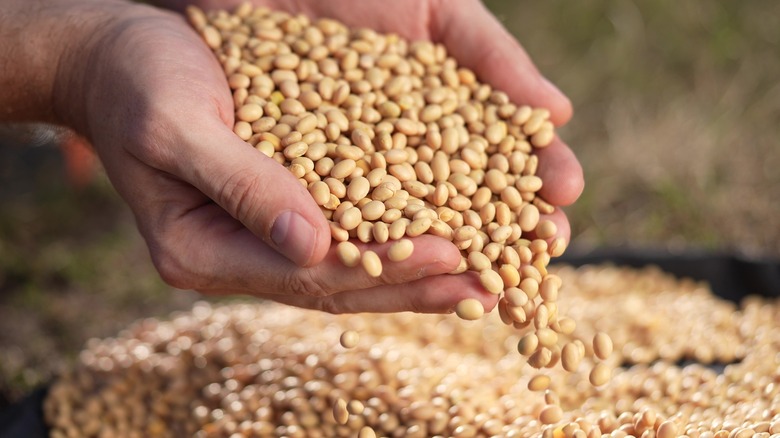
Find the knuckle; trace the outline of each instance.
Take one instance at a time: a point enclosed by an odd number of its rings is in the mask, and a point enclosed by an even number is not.
[[[309,270],[305,269],[301,269],[293,271],[283,279],[284,289],[295,295],[306,296],[317,298],[327,301],[330,297],[330,295],[324,287],[319,282],[314,279]]]
[[[319,311],[331,314],[336,315],[347,313],[345,308],[343,307],[343,303],[337,299],[333,296],[325,296],[318,300],[318,307],[317,305]]]
[[[169,145],[179,143],[177,132],[178,123],[172,119],[163,111],[151,109],[149,115],[142,117],[137,117],[136,129],[127,134],[131,148],[130,153],[149,166],[170,172],[180,160],[176,159]]]
[[[195,289],[197,286],[193,280],[193,274],[186,268],[187,265],[175,252],[165,249],[158,248],[151,251],[153,263],[161,278],[167,284],[178,289]]]
[[[219,192],[219,197],[216,201],[221,205],[237,219],[242,222],[246,223],[256,218],[260,213],[260,202],[254,202],[256,193],[263,191],[264,185],[259,176],[249,169],[243,169],[235,172],[226,180]]]
[[[419,299],[414,298],[407,301],[407,308],[410,312],[419,314],[426,313],[431,313],[430,309]],[[419,295],[422,296],[424,295]]]
[[[197,256],[185,242],[189,241],[185,232],[183,235],[175,221],[171,221],[166,214],[163,219],[153,225],[151,230],[148,223],[142,229],[142,233],[146,238],[153,265],[164,282],[173,287],[179,289],[192,290],[214,286],[212,279],[207,274],[203,264],[199,262]]]

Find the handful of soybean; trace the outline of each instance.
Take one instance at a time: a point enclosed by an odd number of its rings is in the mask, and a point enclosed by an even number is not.
[[[328,221],[340,260],[348,267],[362,267],[370,276],[380,276],[384,267],[376,251],[360,251],[352,241],[385,243],[392,240],[386,259],[395,262],[407,259],[414,249],[412,238],[427,233],[450,240],[462,251],[462,261],[454,273],[476,271],[485,290],[501,296],[497,307],[502,321],[526,332],[517,348],[535,368],[554,366],[564,356],[567,367],[574,367],[586,350],[575,341],[559,347],[559,337],[573,334],[575,321],[558,314],[557,302],[561,279],[546,269],[551,257],[562,255],[567,243],[557,235],[555,223],[542,218],[556,209],[538,194],[544,183],[537,174],[538,158],[534,151],[547,147],[554,139],[554,128],[545,109],[514,105],[505,93],[479,81],[471,70],[459,66],[442,45],[426,41],[411,42],[392,34],[381,34],[368,29],[350,29],[336,20],[307,18],[244,4],[231,13],[222,10],[206,14],[195,8],[188,9],[189,19],[222,64],[233,94],[236,118],[234,132],[254,148],[287,168],[306,187]],[[465,299],[456,306],[455,312],[466,321],[481,318],[485,310],[477,299]],[[596,381],[602,384],[604,372],[600,371]]]

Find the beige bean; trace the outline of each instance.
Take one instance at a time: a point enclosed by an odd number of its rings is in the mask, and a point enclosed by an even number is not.
[[[519,340],[517,348],[519,353],[524,356],[529,356],[534,353],[537,349],[539,344],[538,339],[535,334],[529,333],[524,336]]]
[[[353,178],[347,186],[347,190],[346,194],[348,199],[352,202],[355,203],[367,196],[371,187],[369,181],[366,177],[362,177]]]
[[[433,219],[432,223],[427,232],[432,235],[443,238],[451,242],[453,233],[452,227],[445,222],[439,219]]]
[[[556,332],[551,329],[547,327],[542,327],[536,331],[536,335],[539,341],[539,344],[545,347],[551,348],[555,346],[558,340],[558,336]],[[543,306],[539,308],[539,310],[547,308]]]
[[[561,421],[563,417],[563,412],[560,406],[554,405],[549,405],[544,407],[541,411],[539,415],[539,421],[544,424],[553,424],[557,423]]]
[[[421,217],[423,218],[413,220],[408,226],[406,230],[406,235],[410,237],[415,237],[423,234],[428,231],[433,221],[430,217]]]
[[[242,106],[236,111],[236,115],[239,120],[247,122],[254,122],[260,119],[263,115],[263,108],[259,105],[255,103],[250,103]]]
[[[552,278],[548,276],[541,281],[539,289],[539,294],[544,302],[553,302],[557,301],[558,297],[558,292],[559,284],[553,276]]]
[[[544,239],[549,239],[553,237],[557,234],[557,228],[556,224],[552,221],[547,219],[542,221],[537,225],[536,232],[537,237]]]
[[[485,179],[484,181],[488,188],[495,194],[499,194],[506,188],[508,183],[507,178],[505,173],[497,169],[489,169],[485,174]]]
[[[494,231],[490,233],[490,237],[491,241],[498,243],[505,243],[509,237],[512,233],[512,228],[507,225],[497,227]]]
[[[350,415],[362,415],[365,410],[365,405],[359,400],[350,400],[347,404],[347,409]]]
[[[495,262],[499,257],[502,251],[502,244],[494,242],[492,242],[485,245],[482,251],[485,256],[492,262]]]
[[[373,221],[378,220],[382,217],[386,210],[385,204],[383,202],[375,200],[371,200],[362,205],[361,210],[362,218],[367,221]]]
[[[348,241],[342,241],[337,246],[337,255],[339,259],[345,266],[350,267],[354,267],[360,264],[361,257],[359,249],[352,243]]]
[[[530,391],[538,392],[547,390],[550,386],[551,382],[551,378],[546,375],[539,374],[534,376],[529,380],[528,387]]]
[[[352,230],[356,228],[362,221],[362,213],[360,209],[356,207],[349,207],[344,210],[343,214],[339,217],[338,221],[340,226],[346,230]]]
[[[595,356],[602,360],[606,360],[612,353],[613,347],[612,339],[606,333],[600,332],[594,336],[592,344],[593,344],[593,349]]]
[[[401,239],[394,243],[389,247],[387,256],[389,260],[395,262],[399,262],[405,260],[410,257],[414,250],[414,245],[412,241],[408,239]]]
[[[340,337],[340,344],[345,348],[349,349],[353,348],[357,346],[359,342],[359,335],[357,331],[351,330],[347,330],[342,333]]]
[[[289,145],[283,151],[284,155],[287,160],[292,160],[301,157],[306,154],[309,146],[305,142],[299,141]]]
[[[355,235],[359,241],[365,243],[370,243],[373,239],[373,223],[368,221],[364,221],[359,224],[355,230]]]
[[[408,226],[412,222],[406,218],[399,218],[390,225],[389,230],[389,238],[392,240],[398,240],[402,238],[406,234]]]
[[[484,309],[480,301],[476,299],[472,298],[468,298],[462,300],[457,303],[455,310],[456,314],[462,319],[467,320],[476,320],[481,318],[484,313]]]
[[[469,253],[467,257],[469,265],[469,269],[480,272],[486,270],[490,269],[491,265],[491,261],[483,253],[474,251]]]
[[[484,269],[479,273],[480,282],[485,289],[489,292],[493,294],[499,294],[503,291],[504,287],[504,283],[501,277],[497,272],[490,269]]]
[[[554,138],[554,131],[551,129],[540,129],[531,136],[530,140],[534,147],[543,148],[549,146],[552,142]]]
[[[375,222],[371,228],[371,233],[374,239],[378,243],[385,243],[390,237],[390,232],[387,223],[383,222]]]
[[[510,318],[516,323],[522,324],[530,321],[529,320],[529,316],[530,312],[527,312],[524,306],[512,306],[508,304],[506,310]]]
[[[503,282],[504,288],[509,288],[518,286],[520,282],[520,275],[517,269],[513,265],[509,264],[502,264],[499,269],[498,272]]]
[[[253,133],[251,125],[245,121],[239,121],[235,123],[233,130],[236,135],[244,141],[248,141],[252,137]]]
[[[572,372],[576,371],[579,365],[581,359],[579,347],[575,344],[570,342],[564,345],[561,352],[561,361],[563,369],[567,371]]]
[[[449,161],[446,154],[442,151],[437,151],[434,156],[430,164],[431,169],[433,176],[433,180],[437,182],[442,182],[448,179],[450,174],[450,170]]]
[[[321,206],[326,204],[330,198],[330,190],[327,184],[321,181],[317,181],[309,185],[309,192],[316,203]]]
[[[528,358],[528,363],[531,367],[539,369],[545,367],[549,364],[552,359],[552,353],[550,349],[544,347],[540,347]]]
[[[368,250],[362,253],[361,260],[361,264],[366,272],[373,277],[378,277],[381,275],[383,268],[381,260],[375,251]]]
[[[533,175],[525,175],[517,179],[515,183],[516,188],[521,192],[530,192],[534,193],[539,191],[541,188],[543,183],[541,179],[537,176]],[[528,168],[528,165],[525,166]]]
[[[347,404],[345,400],[339,397],[333,405],[333,415],[337,423],[342,424],[347,424],[349,417],[349,413],[347,409]]]
[[[601,386],[607,383],[611,377],[611,371],[607,365],[602,362],[598,362],[600,363],[595,364],[591,371],[589,375],[589,379],[590,383],[594,386]]]
[[[343,179],[352,174],[357,166],[356,161],[349,159],[343,159],[334,165],[330,171],[330,176],[337,179]]]
[[[377,436],[375,430],[368,426],[362,426],[358,434],[358,438],[376,438]]]
[[[525,305],[528,301],[528,296],[522,290],[517,287],[507,287],[504,292],[504,297],[510,305],[515,306],[521,306]]]

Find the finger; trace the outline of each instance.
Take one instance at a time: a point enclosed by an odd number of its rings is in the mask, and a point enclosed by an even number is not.
[[[548,243],[551,243],[554,238],[561,237],[567,242],[570,242],[571,230],[570,224],[566,215],[559,207],[553,213],[549,214],[545,214],[540,216],[540,220],[549,220],[555,223],[557,230],[555,237],[548,239]]]
[[[98,144],[103,145],[103,156],[115,154],[111,148],[117,145],[123,146],[144,163],[174,175],[195,186],[273,248],[300,266],[314,265],[326,254],[330,241],[330,231],[320,210],[306,190],[286,169],[250,146],[233,133],[233,102],[223,70],[211,52],[181,20],[163,28],[165,43],[151,49],[148,44],[127,45],[132,59],[143,59],[151,68],[133,76],[127,71],[136,69],[123,65],[115,66],[120,74],[130,76],[130,84],[125,84],[120,76],[117,95],[123,103],[131,101],[137,105],[116,105],[116,101],[100,103],[111,110],[118,106],[123,110],[104,118],[127,131],[120,135],[100,124]],[[154,191],[159,189],[139,181],[134,183]],[[119,161],[115,167],[117,175],[124,172]]]
[[[571,117],[573,112],[571,103],[565,95],[541,75],[526,52],[517,41],[479,1],[459,1],[457,6],[444,9],[434,16],[433,35],[434,40],[442,42],[461,64],[472,69],[480,79],[507,93],[511,100],[515,103],[550,109],[552,122],[559,126],[565,124]]]
[[[175,265],[186,267],[187,271],[179,276],[196,280],[185,287],[196,289],[208,289],[214,292],[239,291],[245,294],[287,294],[305,296],[321,297],[348,290],[363,289],[385,284],[400,284],[426,277],[450,272],[459,264],[461,257],[456,247],[446,240],[432,236],[415,237],[416,249],[409,258],[400,262],[390,262],[385,255],[391,243],[380,245],[361,245],[363,250],[372,249],[379,255],[383,265],[382,275],[373,278],[361,266],[347,267],[338,259],[336,245],[332,246],[321,262],[314,267],[303,268],[278,255],[274,250],[249,232],[237,221],[227,215],[217,206],[212,204],[187,211],[184,215],[170,214],[175,220],[175,224],[164,228],[178,231],[175,239],[164,248],[165,252],[184,258]],[[187,247],[183,247],[177,242],[187,242]]]
[[[581,194],[584,188],[584,180],[582,167],[571,149],[556,136],[552,143],[548,146],[534,151],[539,159],[539,165],[536,174],[545,182],[539,193],[545,201],[557,206],[564,206],[572,204]]]
[[[313,297],[297,295],[264,295],[260,297],[298,307],[318,310],[336,314],[365,312],[384,313],[409,311],[419,313],[451,313],[459,301],[468,298],[474,298],[480,301],[487,313],[497,305],[498,297],[487,292],[480,285],[478,275],[472,272],[467,272],[462,274],[432,276],[403,285],[383,285],[368,289],[347,291],[324,297]]]
[[[179,170],[186,180],[191,183],[212,199],[270,246],[300,266],[311,266],[322,260],[329,248],[331,237],[329,228],[322,213],[304,186],[285,168],[248,145],[221,123],[205,123],[191,131],[185,141],[190,145],[187,149],[186,166],[179,166]]]
[[[444,239],[430,235],[419,236],[413,239],[415,249],[410,257],[400,262],[390,262],[387,258],[387,250],[393,242],[382,244],[359,244],[361,250],[372,249],[379,255],[384,267],[381,277],[371,277],[361,266],[345,267],[338,258],[335,245],[329,248],[321,263],[312,268],[302,268],[279,254],[235,219],[193,187],[149,167],[129,155],[122,160],[123,172],[116,174],[115,183],[134,209],[141,231],[147,241],[156,267],[166,282],[181,289],[208,289],[214,291],[232,291],[245,294],[289,294],[307,296],[323,296],[347,290],[362,289],[388,284],[401,284],[428,276],[433,276],[450,272],[459,264],[461,257],[456,247]],[[150,190],[136,181],[153,184],[156,190]]]
[[[383,284],[401,284],[420,279],[426,277],[449,273],[457,267],[461,260],[460,251],[450,242],[442,238],[431,235],[422,235],[410,239],[414,245],[414,249],[412,253],[407,259],[395,262],[390,260],[387,255],[389,248],[396,242],[390,241],[382,244],[354,242],[362,253],[368,250],[374,251],[378,255],[382,265],[382,274],[378,277],[371,277],[361,265],[353,267],[346,267],[337,257],[337,247],[335,243],[322,263],[309,269],[306,274],[329,291],[338,292],[363,289]],[[349,286],[344,284],[346,277],[351,277]]]

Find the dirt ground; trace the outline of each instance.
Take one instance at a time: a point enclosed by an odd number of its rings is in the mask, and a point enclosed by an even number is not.
[[[524,45],[544,73],[573,99],[576,116],[560,133],[579,156],[586,173],[586,189],[578,203],[566,209],[573,225],[572,252],[614,246],[677,251],[695,249],[773,258],[780,256],[780,148],[777,141],[780,122],[780,3],[769,1],[739,2],[698,0],[689,2],[640,2],[619,0],[522,2],[493,0],[485,2]],[[137,318],[162,315],[187,307],[199,297],[193,292],[172,290],[162,283],[152,267],[145,246],[135,230],[132,216],[101,173],[87,186],[77,190],[66,182],[60,152],[49,144],[49,138],[14,128],[3,128],[0,143],[0,407],[50,379],[53,373],[72,362],[87,338],[110,336]]]

